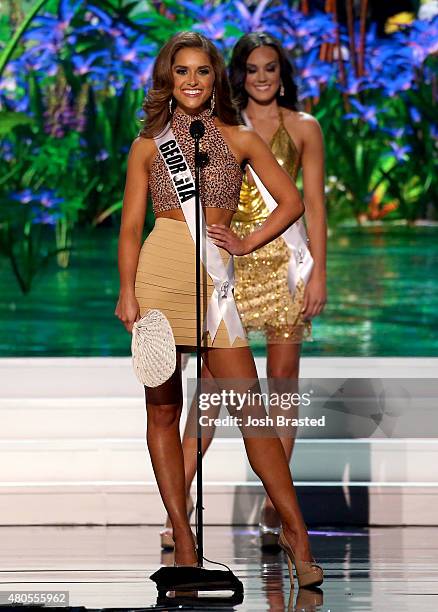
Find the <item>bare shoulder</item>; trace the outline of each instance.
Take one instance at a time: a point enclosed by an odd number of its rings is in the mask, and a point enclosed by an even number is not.
[[[314,134],[321,134],[321,128],[319,123],[317,119],[313,116],[307,113],[303,112],[297,112],[298,117],[297,120],[302,130],[308,133],[309,135]]]
[[[309,113],[298,111],[292,111],[288,109],[283,109],[284,120],[286,127],[294,134],[299,134],[303,141],[316,138],[320,139],[322,133],[320,125],[317,119]]]
[[[135,163],[135,165],[142,166],[146,169],[150,168],[151,163],[157,152],[157,149],[153,138],[147,138],[139,136],[133,140],[130,148],[129,155],[130,162]]]
[[[131,145],[130,154],[140,157],[144,157],[146,158],[152,154],[153,155],[156,151],[156,146],[154,140],[151,138],[146,138],[141,136],[137,136],[133,141]]]
[[[233,126],[234,132],[234,136],[239,146],[247,150],[254,146],[264,146],[265,144],[262,138],[254,128],[243,125],[239,125],[237,126]]]
[[[253,129],[241,124],[237,125],[233,125],[219,124],[221,131],[226,134],[231,139],[237,142],[243,138],[250,138],[251,134],[255,133]]]
[[[231,144],[233,149],[238,152],[241,159],[245,159],[249,158],[250,152],[262,144],[263,146],[263,142],[261,138],[254,129],[243,125],[225,125],[223,124],[217,127],[219,127],[227,141]]]

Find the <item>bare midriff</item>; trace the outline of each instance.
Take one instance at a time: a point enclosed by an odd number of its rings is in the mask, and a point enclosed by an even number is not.
[[[234,211],[221,208],[207,207],[203,208],[206,225],[211,225],[216,224],[221,225],[230,226]],[[171,209],[173,210],[163,211],[155,214],[156,218],[168,218],[185,222],[185,218],[181,209]]]

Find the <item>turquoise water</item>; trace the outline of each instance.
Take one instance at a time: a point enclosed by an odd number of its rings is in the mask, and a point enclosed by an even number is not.
[[[328,252],[329,301],[323,314],[314,323],[314,341],[304,344],[303,355],[317,356],[438,356],[438,228],[373,227],[352,229],[337,229],[329,239]],[[38,276],[29,295],[21,295],[6,259],[0,259],[0,355],[5,356],[128,356],[130,348],[130,336],[113,314],[117,298],[118,285],[116,232],[106,227],[76,235],[70,266],[67,270],[58,269],[54,263]],[[255,354],[263,354],[264,347],[254,346]]]

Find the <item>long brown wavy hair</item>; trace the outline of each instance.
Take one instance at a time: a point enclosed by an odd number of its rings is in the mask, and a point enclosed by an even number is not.
[[[172,67],[176,53],[182,48],[193,48],[200,49],[207,53],[215,73],[215,104],[214,113],[224,123],[230,125],[239,125],[236,110],[231,100],[231,91],[224,61],[216,46],[207,38],[201,34],[194,32],[184,31],[176,34],[162,47],[155,61],[152,76],[152,86],[149,90],[142,105],[145,115],[144,124],[139,135],[150,139],[162,131],[171,118],[171,114],[169,110],[169,102],[172,98],[174,85]]]

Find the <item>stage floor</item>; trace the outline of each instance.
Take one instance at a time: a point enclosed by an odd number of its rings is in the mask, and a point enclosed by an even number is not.
[[[366,610],[406,612],[438,610],[438,530],[433,527],[401,527],[360,529],[354,526],[334,529],[327,527],[311,528],[313,554],[325,569],[325,581],[320,590],[308,591],[297,588],[291,593],[284,554],[262,554],[259,548],[256,528],[208,526],[205,533],[205,555],[210,559],[228,564],[245,585],[245,602],[231,609],[252,611],[297,610],[335,612]],[[172,553],[162,554],[159,545],[158,528],[146,526],[34,527],[8,527],[1,527],[0,592],[17,591],[69,591],[69,606],[84,606],[90,609],[110,608],[130,609],[134,608],[149,609],[156,603],[156,589],[149,577],[160,565],[173,564]]]

